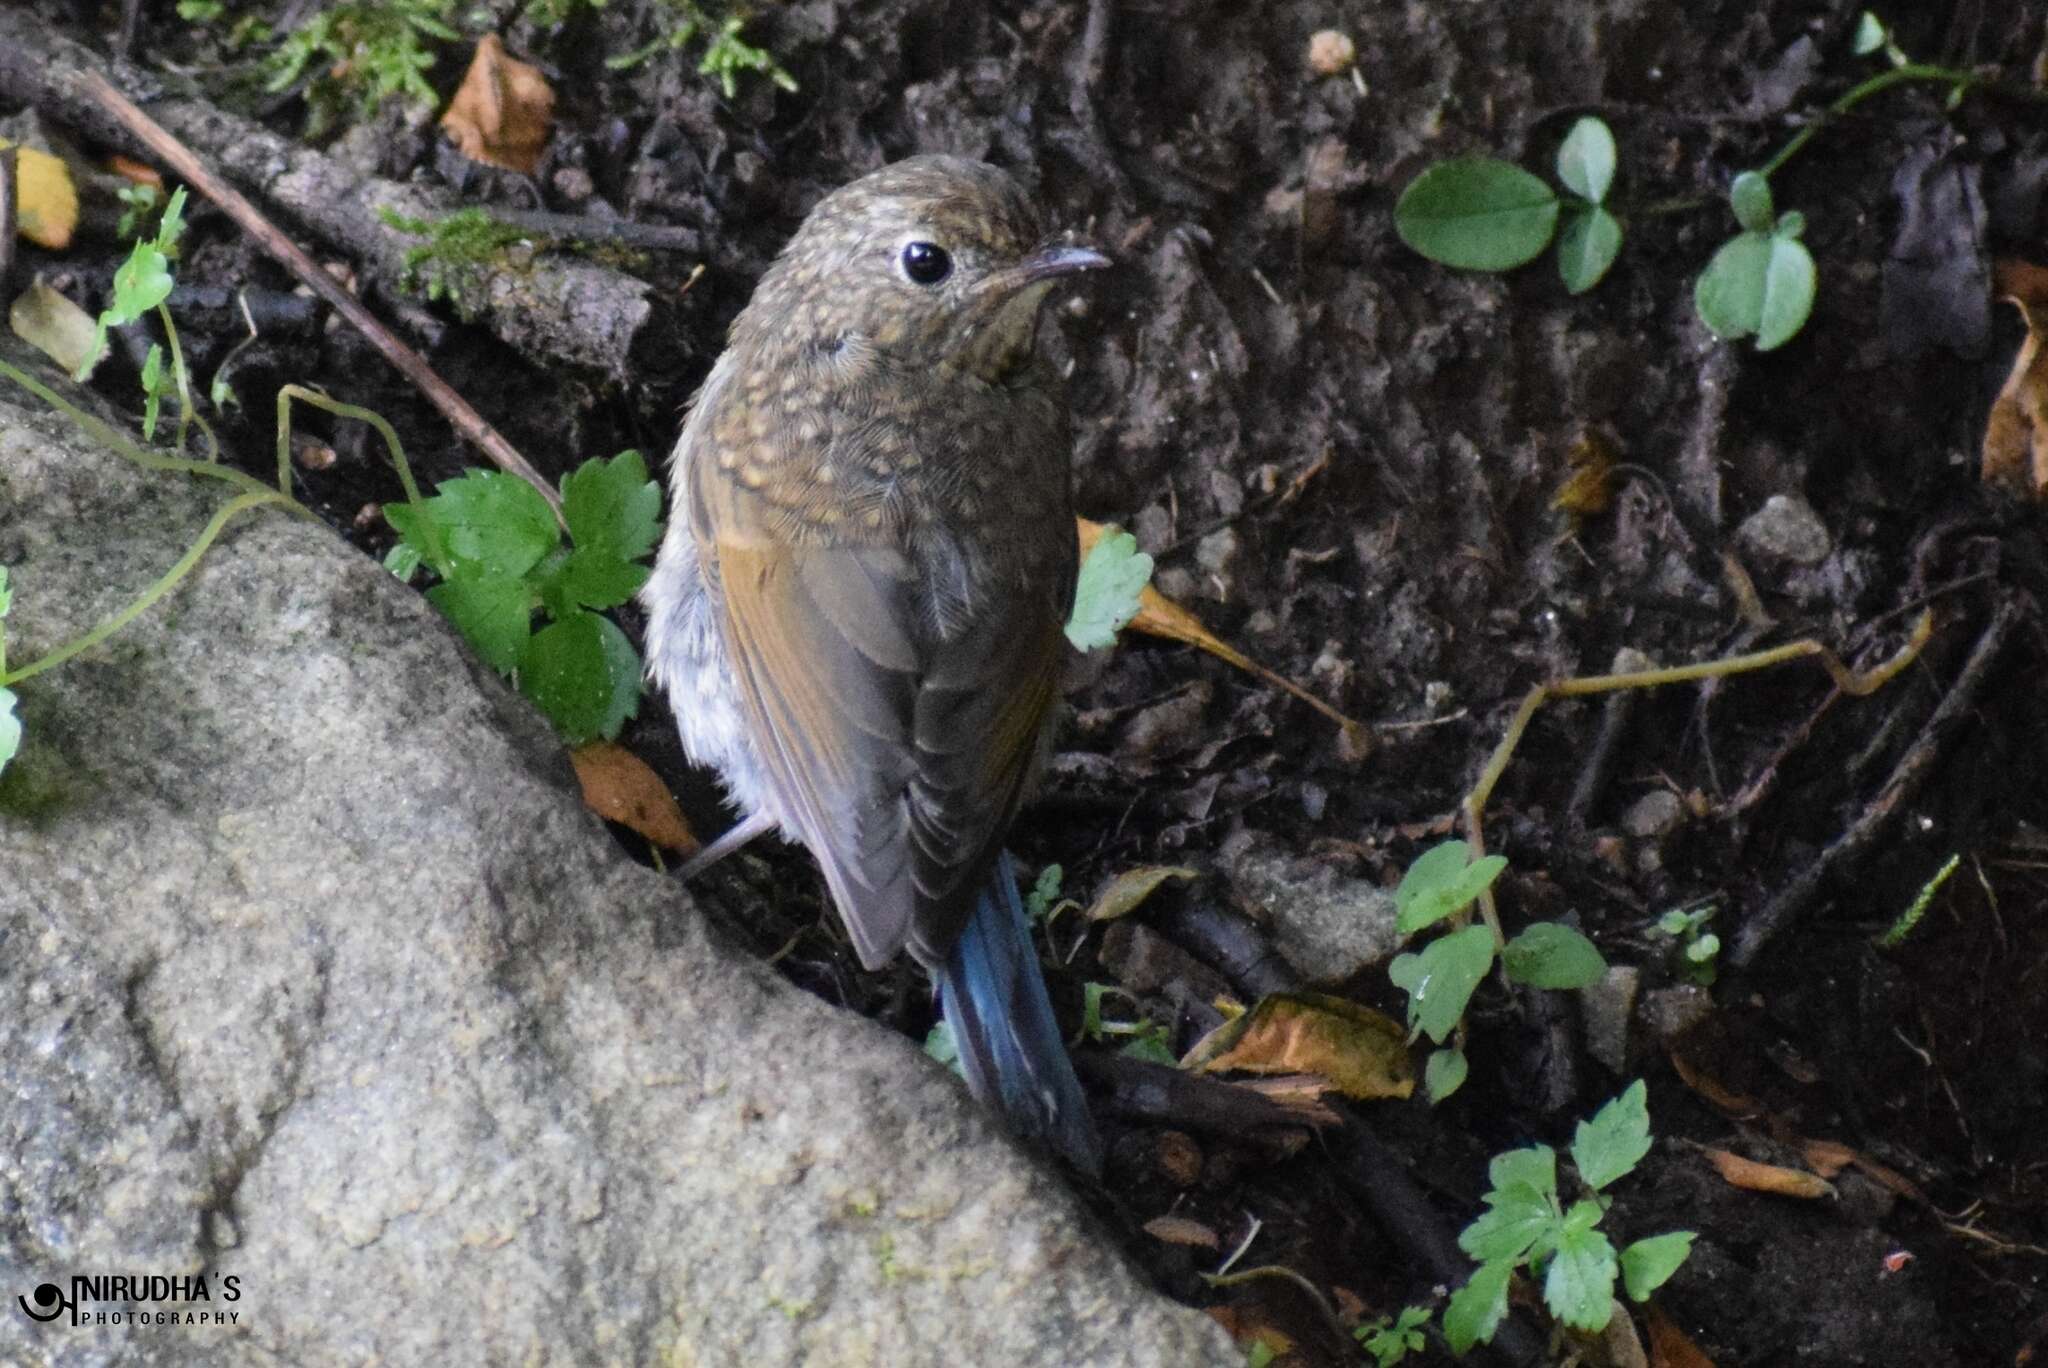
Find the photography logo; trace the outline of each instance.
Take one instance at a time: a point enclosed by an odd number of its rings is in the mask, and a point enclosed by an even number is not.
[[[69,1325],[238,1325],[239,1277],[231,1274],[212,1281],[204,1274],[183,1276],[159,1275],[71,1276],[67,1287],[54,1282],[39,1283],[28,1295],[16,1297],[21,1311],[32,1321],[45,1324],[67,1316]]]

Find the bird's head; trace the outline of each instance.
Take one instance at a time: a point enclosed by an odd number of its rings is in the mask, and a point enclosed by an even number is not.
[[[735,342],[747,342],[750,334],[831,356],[841,349],[876,353],[901,367],[951,366],[997,382],[1031,358],[1040,304],[1060,277],[1110,265],[1109,259],[1092,248],[1049,241],[1033,205],[1013,177],[987,163],[929,154],[891,164],[820,200],[765,278],[736,329]]]

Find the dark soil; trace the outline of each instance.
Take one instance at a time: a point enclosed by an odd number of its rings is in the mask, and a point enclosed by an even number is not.
[[[1907,85],[1825,130],[1774,182],[1780,207],[1803,209],[1822,282],[1812,322],[1775,353],[1715,342],[1692,315],[1691,280],[1733,226],[1720,194],[1874,67],[1850,53],[1857,5],[1779,0],[1505,6],[1074,0],[965,6],[936,0],[801,0],[765,9],[751,29],[801,82],[794,96],[752,79],[729,101],[677,55],[610,73],[640,15],[618,3],[560,32],[509,23],[508,43],[546,68],[561,97],[555,147],[536,179],[470,173],[468,198],[693,226],[719,243],[715,266],[686,287],[694,258],[638,261],[677,315],[675,354],[626,388],[523,362],[484,334],[409,300],[373,300],[546,472],[630,445],[661,452],[758,272],[822,192],[899,155],[943,149],[1005,164],[1120,265],[1056,312],[1047,345],[1071,369],[1081,510],[1134,529],[1159,562],[1158,584],[1227,638],[1377,731],[1367,755],[1302,704],[1189,648],[1133,637],[1083,673],[1053,784],[1017,835],[1027,863],[1060,862],[1077,897],[1134,863],[1217,864],[1225,840],[1249,830],[1364,879],[1387,883],[1439,838],[1522,695],[1538,681],[1609,670],[1623,647],[1673,665],[1813,636],[1864,667],[1894,653],[1923,609],[1934,631],[1919,659],[1873,697],[1842,696],[1815,662],[1539,713],[1488,809],[1488,845],[1512,860],[1500,891],[1504,919],[1568,918],[1653,991],[1672,983],[1657,914],[1711,901],[1726,948],[1710,1014],[1683,1036],[1646,1035],[1620,1075],[1587,1054],[1576,1010],[1483,986],[1473,1016],[1471,1082],[1443,1107],[1379,1102],[1358,1108],[1454,1231],[1476,1212],[1488,1155],[1518,1143],[1568,1144],[1575,1121],[1643,1075],[1659,1142],[1607,1218],[1626,1239],[1681,1226],[1700,1238],[1657,1304],[1716,1364],[2023,1364],[2048,1351],[2048,668],[2042,517],[1981,487],[1975,452],[2019,335],[2013,310],[1987,307],[1986,257],[2043,255],[2048,105]],[[1284,1158],[1241,1136],[1116,1127],[1104,1223],[1171,1293],[1286,1332],[1298,1363],[1358,1361],[1292,1284],[1205,1285],[1220,1257],[1140,1233],[1169,1210],[1218,1231],[1225,1252],[1262,1222],[1243,1264],[1293,1268],[1349,1318],[1428,1300],[1438,1282],[1377,1219],[1335,1133]],[[1545,171],[1565,129],[1595,111],[1618,131],[1627,246],[1608,280],[1574,299],[1546,261],[1506,277],[1453,274],[1406,250],[1391,229],[1398,190],[1432,160],[1487,150]],[[930,1020],[915,970],[865,977],[828,921],[800,852],[762,851],[719,872],[713,899],[799,983],[920,1033]],[[260,466],[275,383],[310,381],[394,419],[431,479],[474,460],[347,329],[267,333],[236,378],[246,407],[223,435]],[[2040,80],[2048,15],[2026,0],[1979,0],[1892,17],[1913,57]],[[1804,1137],[1847,1144],[1905,1184],[1844,1169],[1830,1198],[1802,1201],[1734,1189],[1705,1165],[1700,1145],[1796,1165]],[[357,511],[398,491],[364,433],[338,427],[332,467],[301,472],[305,496],[377,554],[390,533]],[[180,280],[193,287],[291,283],[203,208]],[[451,180],[462,162],[392,117],[342,146],[394,179]],[[1777,494],[1810,504],[1829,538],[1809,564],[1741,527]],[[1140,915],[1170,936],[1193,916],[1241,916],[1221,875],[1161,896]],[[1573,517],[1552,506],[1577,452],[1612,452],[1611,505]],[[219,51],[153,2],[138,48],[208,72]],[[685,775],[654,707],[627,739],[671,766],[696,821],[718,825],[712,791]],[[1872,944],[1952,853],[1962,862],[1900,949]],[[1349,33],[1363,81],[1308,72],[1310,33]],[[186,346],[202,376],[242,334],[224,310],[216,326],[194,315]],[[90,305],[119,253],[45,261]],[[1152,995],[1143,1005],[1186,1046],[1205,1021]],[[1091,934],[1055,989],[1105,978]],[[1348,989],[1398,1012],[1378,969]],[[305,112],[289,99],[261,111],[288,132]],[[1904,229],[1932,215],[1941,247]]]

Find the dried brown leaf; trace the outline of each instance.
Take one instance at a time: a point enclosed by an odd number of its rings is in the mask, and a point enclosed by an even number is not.
[[[1163,884],[1169,880],[1185,883],[1199,877],[1198,871],[1189,868],[1170,866],[1139,866],[1116,875],[1096,898],[1086,912],[1087,920],[1099,922],[1119,919],[1134,910]]]
[[[1715,1368],[1714,1362],[1691,1341],[1689,1337],[1656,1306],[1652,1304],[1647,1313],[1652,1368]]]
[[[466,158],[522,174],[532,174],[550,135],[555,95],[539,69],[510,57],[496,34],[487,34],[478,42],[472,63],[441,121],[442,128]]]
[[[1834,1187],[1815,1173],[1751,1160],[1727,1151],[1711,1147],[1701,1147],[1701,1151],[1726,1183],[1741,1189],[1809,1200],[1836,1195]]]
[[[669,790],[641,758],[614,742],[598,741],[571,751],[570,757],[578,775],[586,805],[603,818],[626,826],[656,844],[689,857],[701,848]]]
[[[1989,409],[1982,448],[1981,475],[1986,482],[2009,487],[2036,501],[2048,500],[2048,347],[2042,343],[2048,332],[2048,270],[2023,261],[1999,262],[1995,282],[2000,295],[2019,308],[2027,330],[2007,380]]]
[[[1234,1070],[1264,1074],[1315,1074],[1347,1096],[1362,1100],[1410,1097],[1415,1087],[1414,1070],[1403,1027],[1385,1015],[1346,999],[1311,993],[1286,993],[1266,996],[1248,1013],[1216,1028],[1189,1052],[1182,1067],[1210,1073]]]

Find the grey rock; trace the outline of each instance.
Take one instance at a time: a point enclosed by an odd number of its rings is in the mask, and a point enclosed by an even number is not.
[[[1641,972],[1636,966],[1611,964],[1601,979],[1581,991],[1580,1004],[1588,1052],[1599,1062],[1615,1074],[1628,1074],[1629,1027],[1641,981]]]
[[[1797,565],[1815,565],[1826,559],[1833,545],[1826,526],[1808,503],[1797,495],[1777,494],[1769,497],[1761,507],[1740,525],[1737,536],[1743,545],[1760,556]]]
[[[1661,837],[1676,829],[1685,817],[1684,805],[1678,796],[1667,789],[1658,788],[1646,793],[1632,804],[1622,816],[1622,826],[1630,835],[1642,838]]]
[[[12,1364],[689,1364],[1242,1363],[1218,1326],[1151,1293],[1051,1170],[1004,1139],[959,1085],[906,1040],[794,990],[722,938],[678,886],[624,859],[580,802],[561,748],[535,713],[474,659],[423,600],[319,526],[266,509],[238,519],[177,591],[109,641],[19,687],[27,738],[0,794],[0,1294],[95,1274],[205,1274],[229,1327],[36,1325],[10,1306],[0,1316],[0,1361]],[[226,495],[209,482],[135,471],[0,381],[0,552],[13,570],[10,658],[19,665],[104,618],[175,560]]]
[[[1265,916],[1280,953],[1309,984],[1333,985],[1393,955],[1399,944],[1392,894],[1371,882],[1342,873],[1324,861],[1294,853],[1265,833],[1244,830],[1227,839],[1220,851],[1221,868],[1235,896]]]

